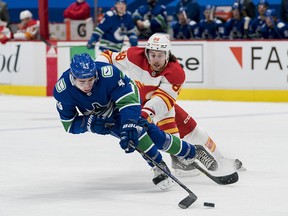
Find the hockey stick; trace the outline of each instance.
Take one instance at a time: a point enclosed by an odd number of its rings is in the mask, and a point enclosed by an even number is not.
[[[199,165],[198,163],[194,162],[194,167],[204,174],[209,178],[216,183],[220,185],[225,185],[232,184],[238,181],[239,177],[237,172],[235,172],[231,174],[223,176],[215,176],[211,174],[200,166]]]
[[[187,191],[189,195],[178,203],[178,206],[183,209],[186,209],[191,205],[197,200],[197,196],[188,188],[174,176],[159,164],[145,153],[143,152],[139,149],[134,147],[145,159],[149,160],[152,164],[156,166],[160,169],[168,176],[172,179],[180,186],[185,190]]]
[[[86,47],[86,45],[56,45],[52,44],[48,41],[42,37],[40,37],[41,41],[45,43],[47,46],[55,48],[64,48],[79,47]]]

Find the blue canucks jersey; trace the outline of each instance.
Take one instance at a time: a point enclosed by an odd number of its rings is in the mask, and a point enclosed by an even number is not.
[[[85,93],[78,89],[75,85],[74,77],[71,75],[70,70],[65,71],[56,84],[53,91],[54,96],[57,101],[57,109],[64,127],[67,132],[76,134],[85,132],[88,130],[83,127],[83,116],[87,116],[93,114],[99,117],[116,119],[121,115],[121,119],[117,119],[120,128],[123,122],[129,119],[138,121],[141,112],[140,101],[136,85],[118,69],[110,64],[97,62],[97,68],[98,78],[89,94]]]
[[[121,51],[123,44],[123,42],[126,35],[129,39],[131,46],[136,46],[138,42],[138,39],[136,34],[136,30],[135,26],[133,22],[131,13],[128,11],[122,16],[118,16],[117,12],[115,10],[109,11],[105,13],[104,17],[101,21],[99,25],[97,26],[92,34],[94,41],[98,41],[100,37],[99,50],[103,51],[107,49],[112,51],[117,52]]]
[[[140,32],[139,38],[146,39],[148,39],[152,34],[157,33],[167,33],[168,28],[166,7],[164,5],[160,5],[156,4],[153,8],[147,5],[143,5],[133,13],[133,19],[135,23],[138,20],[149,20],[151,25],[150,28],[143,30],[139,30]]]
[[[274,27],[270,27],[266,24],[263,25],[261,29],[261,37],[265,39],[284,39],[288,38],[288,25],[283,22],[279,21],[272,26]]]
[[[177,23],[173,25],[173,37],[176,39],[190,39],[195,38],[195,35],[197,32],[198,25],[197,24],[195,21],[191,21],[188,23],[183,25],[178,22]]]
[[[198,32],[196,36],[197,38],[206,39],[218,39],[223,37],[224,31],[224,26],[221,20],[215,18],[211,21],[209,21],[205,19],[202,19],[198,25]]]
[[[245,18],[241,18],[240,20],[234,18],[230,18],[225,24],[224,32],[224,36],[222,36],[226,39],[242,39],[244,36],[244,28]]]
[[[260,38],[261,30],[262,27],[265,23],[265,19],[261,19],[261,18],[259,15],[258,17],[251,20],[249,24],[249,37],[252,38]]]

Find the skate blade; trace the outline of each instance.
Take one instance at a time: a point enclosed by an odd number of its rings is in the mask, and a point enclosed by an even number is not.
[[[200,171],[199,171],[196,169],[187,171],[176,169],[174,169],[174,171],[175,175],[185,177],[185,176],[190,177],[195,177],[199,175],[200,175]]]

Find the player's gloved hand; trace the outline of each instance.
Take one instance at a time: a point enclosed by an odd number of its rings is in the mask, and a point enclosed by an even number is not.
[[[133,36],[129,37],[129,42],[131,46],[137,46],[138,44],[138,40],[137,36]]]
[[[136,149],[133,147],[137,147],[139,143],[138,139],[138,135],[137,124],[135,121],[131,120],[129,120],[122,125],[120,136],[120,145],[122,149],[124,149],[126,153],[130,153],[134,151]]]
[[[92,114],[91,114],[88,119],[87,122],[87,130],[93,133],[101,134],[103,135],[110,134],[111,132],[111,130],[114,126],[114,122],[113,118],[98,117]]]
[[[88,41],[86,47],[87,45],[87,49],[94,49],[95,47],[96,39],[97,38],[93,37],[93,34],[90,39]]]

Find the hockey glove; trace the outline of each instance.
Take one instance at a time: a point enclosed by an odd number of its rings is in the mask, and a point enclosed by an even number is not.
[[[87,49],[94,49],[95,47],[96,41],[97,43],[97,38],[96,38],[92,35],[90,39],[88,41],[86,47],[87,45]]]
[[[114,125],[114,120],[111,118],[106,118],[98,117],[94,115],[90,115],[87,121],[87,130],[93,133],[101,134],[103,135],[110,134],[112,129]]]
[[[129,120],[122,125],[120,136],[120,145],[122,149],[124,149],[126,153],[130,153],[133,152],[138,145],[139,144],[138,137],[137,125],[136,122]]]

